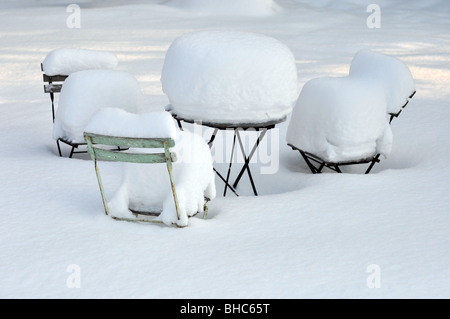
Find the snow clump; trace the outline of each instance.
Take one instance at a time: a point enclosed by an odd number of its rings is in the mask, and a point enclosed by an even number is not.
[[[42,64],[43,70],[47,76],[62,75],[70,75],[70,74],[78,71],[94,69],[112,69],[116,68],[118,61],[116,56],[110,52],[93,50],[61,48],[52,51],[47,55]]]
[[[365,82],[372,82],[376,85],[381,85],[386,96],[387,112],[395,114],[399,112],[408,99],[415,90],[415,84],[411,73],[408,67],[401,61],[393,57],[383,54],[365,49],[358,52],[352,60],[349,73],[351,77],[356,77]]]

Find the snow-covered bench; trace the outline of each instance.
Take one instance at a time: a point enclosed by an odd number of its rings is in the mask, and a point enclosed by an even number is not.
[[[259,134],[255,145],[248,155],[241,150],[246,161],[232,187],[229,183],[230,164],[226,179],[216,172],[225,183],[224,196],[228,188],[233,191],[246,169],[255,195],[257,194],[248,165],[253,152],[267,130],[284,121],[291,112],[298,95],[298,84],[295,57],[289,48],[278,40],[264,35],[245,32],[219,31],[203,31],[184,34],[173,41],[166,54],[161,76],[162,88],[170,103],[165,110],[170,111],[181,127],[181,121],[190,123],[199,122],[205,126],[215,128],[211,140],[211,145],[218,130],[234,129],[233,146],[234,150],[236,138],[240,142],[239,130],[253,130]]]
[[[133,113],[140,113],[142,108],[143,96],[138,82],[130,73],[116,70],[86,70],[72,73],[68,76],[60,93],[59,104],[56,114],[53,129],[53,137],[57,142],[58,151],[60,156],[62,156],[60,145],[60,141],[71,146],[70,158],[75,153],[75,149],[81,145],[85,145],[83,134],[85,128],[92,115],[98,110],[102,108],[109,107],[120,108]]]
[[[44,92],[50,94],[53,122],[55,118],[55,93],[59,93],[66,78],[72,73],[83,70],[98,69],[113,69],[117,66],[118,62],[117,58],[113,53],[101,51],[79,49],[59,48],[48,53],[41,65],[41,69],[43,72]]]
[[[177,131],[171,115],[167,112],[158,112],[139,114],[133,114],[120,109],[106,108],[99,111],[92,117],[87,126],[84,135],[87,142],[90,155],[95,162],[95,167],[101,194],[106,214],[116,219],[134,221],[162,222],[168,225],[174,224],[180,227],[188,225],[188,218],[200,212],[206,217],[207,210],[206,203],[215,197],[214,175],[210,150],[206,143],[200,136],[189,132]],[[122,183],[108,203],[103,186],[98,164],[98,160],[125,162]],[[103,145],[129,148],[129,151],[121,152],[105,149]],[[166,163],[166,168],[160,165],[148,165]],[[154,149],[163,149],[158,154]]]
[[[372,88],[380,87],[380,89],[385,95],[387,108],[387,112],[389,116],[390,123],[394,117],[398,117],[404,107],[405,107],[416,92],[414,80],[410,71],[406,64],[394,57],[365,49],[358,52],[354,57],[351,63],[349,75],[354,78],[371,84]]]

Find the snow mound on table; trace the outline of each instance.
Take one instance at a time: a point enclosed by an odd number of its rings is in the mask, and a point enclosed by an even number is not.
[[[84,143],[83,133],[87,124],[94,113],[98,110],[107,107],[121,108],[133,113],[140,113],[142,108],[143,96],[139,84],[133,76],[126,72],[114,70],[86,70],[72,73],[65,81],[61,91],[53,129],[53,135],[54,139],[62,139],[76,143]]]
[[[128,112],[122,109],[108,107],[100,110],[95,113],[89,121],[85,129],[86,132],[110,136],[141,138],[170,138],[175,139],[176,135],[176,128],[172,116],[166,111],[137,114]]]
[[[377,85],[381,85],[386,96],[387,110],[388,113],[398,113],[402,107],[408,100],[409,96],[415,91],[415,84],[411,73],[408,67],[402,61],[390,56],[368,50],[360,50],[354,57],[351,64],[349,73],[351,77],[357,77],[362,81],[371,82],[377,82]]]
[[[98,51],[94,50],[74,49],[60,48],[52,51],[47,55],[42,64],[44,73],[49,76],[60,75],[70,75],[70,74],[78,71],[94,69],[114,69],[118,63],[117,57],[111,52]]]
[[[189,119],[220,123],[260,123],[272,120],[281,119],[291,112],[298,95],[297,73],[295,59],[290,49],[278,40],[263,35],[243,32],[217,31],[205,31],[185,34],[173,41],[166,54],[161,77],[162,88],[169,100],[174,111],[179,115]]]
[[[112,216],[124,218],[135,218],[130,209],[137,211],[162,211],[157,219],[168,225],[173,224],[180,226],[188,226],[188,217],[204,212],[205,197],[211,200],[216,196],[215,180],[210,149],[202,137],[187,131],[178,131],[174,146],[171,150],[177,154],[177,161],[173,163],[173,170],[174,182],[179,206],[180,220],[178,220],[166,164],[144,164],[124,163],[123,181],[108,204]]]
[[[279,9],[278,5],[272,0],[229,0],[225,1],[221,0],[168,0],[163,4],[184,10],[217,15],[233,15],[256,16],[272,14]]]
[[[333,78],[329,76],[308,81],[304,86],[294,109],[288,128],[286,138],[288,143],[302,150],[316,155],[329,162],[341,162],[359,160],[371,157],[378,153],[388,157],[392,146],[392,135],[391,128],[386,119],[386,107],[385,98],[380,88],[375,88],[370,84],[351,77]]]

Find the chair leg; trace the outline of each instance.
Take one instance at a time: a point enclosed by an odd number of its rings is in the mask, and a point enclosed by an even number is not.
[[[299,151],[303,158],[307,164],[309,168],[313,174],[319,173],[321,173],[317,171],[316,167],[312,164],[307,156],[303,151]]]
[[[60,148],[59,140],[56,141],[58,152],[60,157],[62,157],[61,146]]]
[[[377,154],[373,159],[371,162],[371,163],[365,173],[365,174],[369,174],[369,173],[375,164],[376,163],[380,161],[379,159],[380,155],[381,154]]]
[[[93,149],[92,146],[92,142],[90,138],[91,137],[86,137],[88,151],[91,157],[94,161],[96,175],[101,195],[104,208],[106,216],[107,215],[109,215],[109,210],[102,182],[98,165],[97,159],[95,158],[95,154]]]
[[[172,190],[175,207],[177,216],[177,219],[180,220],[180,216],[178,200],[176,192],[175,185],[173,177],[173,172],[172,161],[168,144],[168,142],[164,142],[164,147],[166,162],[166,164],[168,172]]]
[[[73,154],[74,154],[75,146],[72,146],[71,151],[69,157],[70,158],[72,158]]]
[[[52,113],[53,123],[55,120],[55,115],[54,100],[54,93],[52,92],[50,92],[50,96],[52,107]]]

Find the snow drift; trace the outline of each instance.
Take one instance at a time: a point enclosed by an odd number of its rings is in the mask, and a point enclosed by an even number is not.
[[[186,34],[174,40],[167,52],[165,59],[161,77],[162,87],[176,113],[190,119],[221,123],[258,123],[276,119],[281,119],[291,112],[298,95],[297,82],[297,72],[294,56],[288,47],[276,39],[258,34],[243,32],[215,31],[205,31]]]

